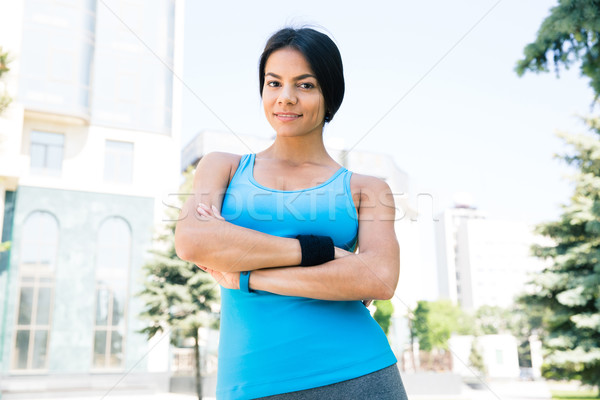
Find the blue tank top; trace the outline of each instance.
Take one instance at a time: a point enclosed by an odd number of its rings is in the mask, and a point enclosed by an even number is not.
[[[397,362],[384,333],[361,301],[328,301],[279,295],[264,291],[246,293],[221,287],[221,313],[217,392],[217,399],[248,399],[324,386],[361,376],[384,368]],[[353,251],[357,242],[358,220],[350,189],[351,172],[342,167],[324,183],[304,190],[282,191],[261,186],[253,177],[255,154],[243,155],[225,194],[221,213],[226,220],[234,224],[280,237],[294,237],[300,234],[328,235],[332,238],[336,246]]]

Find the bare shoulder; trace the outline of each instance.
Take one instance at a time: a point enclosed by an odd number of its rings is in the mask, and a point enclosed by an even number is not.
[[[242,156],[240,155],[224,152],[210,152],[203,156],[200,160],[196,168],[196,174],[198,175],[209,171],[214,174],[222,176],[227,176],[230,181],[238,166]]]
[[[237,165],[239,162],[242,156],[240,155],[224,152],[218,152],[210,152],[204,155],[199,161],[198,165],[204,164],[208,164],[212,167],[219,167],[233,165]]]
[[[390,194],[391,192],[389,185],[382,179],[373,176],[353,173],[351,179],[351,189],[353,197],[358,199],[362,202],[363,201],[375,200],[379,196],[384,196]]]

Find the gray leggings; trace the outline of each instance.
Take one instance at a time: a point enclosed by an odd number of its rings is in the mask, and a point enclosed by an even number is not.
[[[396,363],[381,370],[353,379],[325,386],[287,393],[264,397],[262,397],[258,400],[408,400]]]

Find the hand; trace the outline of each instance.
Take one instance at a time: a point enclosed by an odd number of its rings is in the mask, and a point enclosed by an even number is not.
[[[224,272],[211,269],[207,267],[198,265],[199,268],[208,273],[223,287],[229,289],[240,290],[239,278],[240,272]]]
[[[215,206],[213,205],[210,207],[202,203],[199,203],[196,209],[196,210],[201,217],[204,217],[201,219],[214,219],[225,220]]]
[[[364,307],[369,307],[372,303],[373,301],[372,299],[370,300],[362,300],[362,303],[366,306]]]

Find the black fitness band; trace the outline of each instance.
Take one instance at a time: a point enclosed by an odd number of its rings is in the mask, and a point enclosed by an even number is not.
[[[327,236],[305,235],[299,235],[295,237],[300,241],[302,255],[301,266],[310,266],[319,265],[332,260],[335,258],[335,252],[333,240]]]

